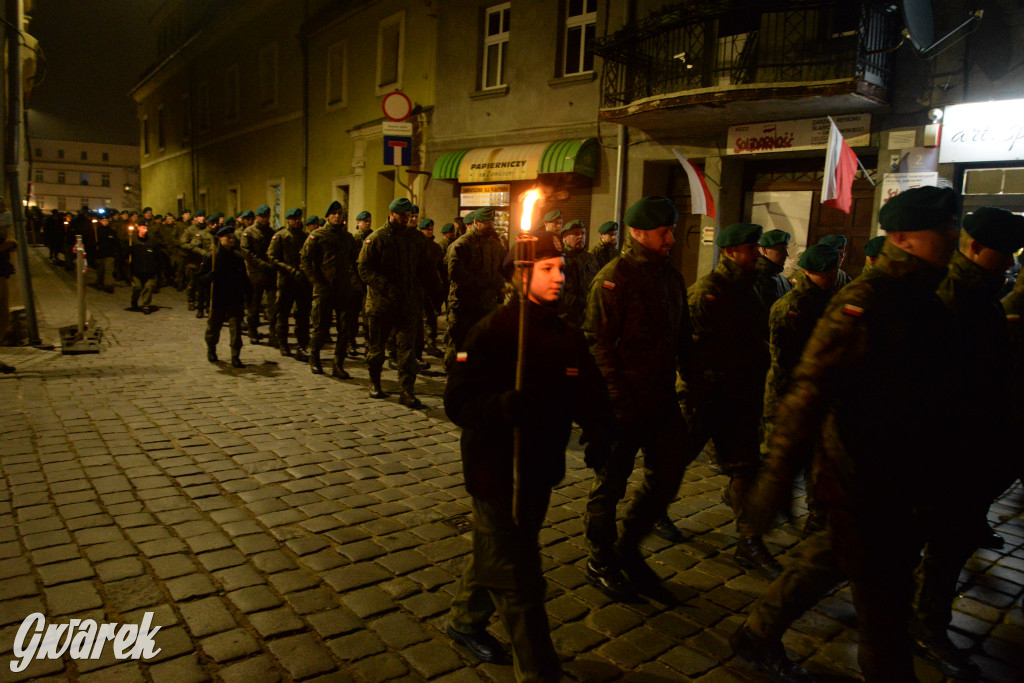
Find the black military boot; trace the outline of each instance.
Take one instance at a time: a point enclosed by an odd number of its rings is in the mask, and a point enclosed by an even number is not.
[[[343,356],[336,356],[335,359],[331,375],[332,377],[345,380],[350,379],[351,375],[343,368],[342,361]]]
[[[958,648],[949,638],[945,630],[931,629],[923,626],[918,622],[911,627],[911,633],[916,649],[927,658],[933,661],[944,675],[956,680],[965,681],[977,680],[980,676],[980,670],[969,657],[968,653]]]
[[[760,538],[752,537],[741,538],[736,548],[735,557],[736,562],[746,569],[755,569],[759,570],[772,581],[781,574],[782,568],[764,545]]]
[[[233,355],[231,361],[232,367],[237,368],[244,368],[245,364],[241,360],[239,355]]]
[[[187,309],[188,311],[192,311],[196,310],[196,304],[194,300],[189,300],[187,305]]]
[[[614,601],[631,603],[638,601],[638,595],[636,590],[623,574],[621,570],[612,562],[603,562],[597,559],[591,558],[587,561],[585,572],[585,578],[588,583]]]
[[[745,626],[741,626],[730,638],[730,644],[737,656],[751,663],[754,668],[766,674],[770,680],[780,683],[809,683],[815,679],[804,669],[788,658],[781,641],[769,641],[759,638],[749,631]]]
[[[287,342],[281,342],[278,347],[282,356],[288,357],[292,356],[292,352],[290,347]]]
[[[319,349],[312,349],[309,358],[309,363],[312,373],[316,375],[321,375],[325,373],[322,367]]]
[[[426,406],[410,391],[404,391],[400,394],[399,401],[400,404],[414,410],[421,409]]]
[[[195,317],[198,318],[204,318],[206,315],[205,311],[201,308],[197,308]]]
[[[676,526],[666,514],[659,519],[655,524],[652,530],[653,534],[671,543],[680,543],[685,542],[686,538],[682,531]]]
[[[309,361],[310,357],[307,353],[305,348],[301,347],[297,347],[295,351],[295,357],[297,361],[304,362]]]
[[[208,351],[207,358],[210,363],[214,363],[218,362],[218,358],[216,348],[212,346],[208,346]]]
[[[381,387],[381,371],[370,369],[370,392],[369,394],[370,398],[379,399],[383,399],[388,397],[388,394],[383,391]]]

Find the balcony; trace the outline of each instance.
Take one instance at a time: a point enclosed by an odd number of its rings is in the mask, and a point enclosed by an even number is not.
[[[868,2],[730,2],[726,0],[697,0],[663,10],[596,42],[594,52],[603,58],[601,118],[652,132],[717,133],[736,123],[884,110],[888,106],[893,50],[898,44],[901,21],[893,3]]]

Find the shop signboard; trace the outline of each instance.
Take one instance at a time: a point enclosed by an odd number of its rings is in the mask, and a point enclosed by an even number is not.
[[[900,193],[913,188],[924,186],[940,186],[938,172],[918,172],[916,173],[888,173],[884,175],[882,183],[882,197],[881,201],[883,205]]]
[[[459,167],[459,183],[480,183],[510,181],[533,179],[537,177],[542,154],[550,143],[480,148],[470,150],[463,159]]]
[[[944,110],[939,158],[939,163],[961,163],[1018,160],[1024,159],[1024,99],[947,106]]]
[[[460,192],[460,203],[461,207],[510,206],[510,192],[511,186],[507,184],[488,184],[486,185],[474,185],[462,186]]]
[[[726,155],[738,155],[769,152],[783,152],[822,149],[827,149],[830,126],[828,117],[738,125],[728,128]],[[870,144],[871,118],[869,114],[854,114],[832,117],[847,143],[852,147],[863,147]]]

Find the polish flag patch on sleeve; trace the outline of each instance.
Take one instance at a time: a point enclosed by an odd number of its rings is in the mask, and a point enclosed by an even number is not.
[[[468,352],[462,351],[464,352],[457,352],[456,357],[457,362],[468,362]]]
[[[616,286],[615,282],[607,280],[602,281],[602,287],[608,290],[614,290]]]
[[[857,317],[861,317],[864,312],[864,308],[851,304],[846,304],[843,308],[843,313],[850,316]]]
[[[364,239],[364,244],[369,244],[371,241],[368,237],[365,241]]]
[[[1016,323],[1020,323],[1021,317],[1019,314],[1007,314],[1006,317],[1008,322]]]
[[[791,310],[787,312],[787,317],[791,318],[795,318],[799,317],[799,314],[795,311]]]
[[[711,302],[717,301],[715,295],[709,293],[704,296],[705,300]]]
[[[579,369],[575,367],[566,367],[566,376],[573,377],[579,376]]]

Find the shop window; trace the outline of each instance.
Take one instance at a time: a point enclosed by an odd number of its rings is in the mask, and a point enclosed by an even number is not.
[[[563,41],[564,50],[562,75],[566,76],[593,71],[594,58],[592,48],[596,30],[597,12],[597,0],[567,0]]]
[[[509,40],[510,8],[510,2],[486,8],[482,67],[482,89],[494,88],[506,85],[506,63]]]
[[[970,195],[1024,194],[1024,168],[998,168],[996,169],[970,169],[965,171],[963,195]]]
[[[381,21],[378,30],[377,78],[376,82],[378,95],[401,88],[404,59],[404,11],[395,14]]]
[[[345,107],[347,97],[347,41],[340,41],[329,46],[327,51],[326,80],[326,103],[329,109]]]
[[[274,43],[260,50],[259,57],[259,102],[262,107],[267,108],[276,106],[278,97],[278,45]]]

